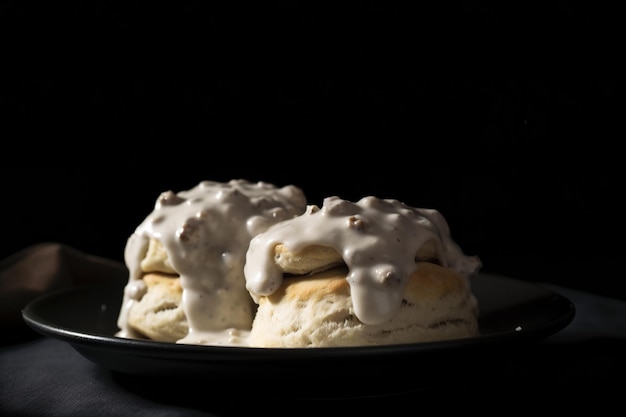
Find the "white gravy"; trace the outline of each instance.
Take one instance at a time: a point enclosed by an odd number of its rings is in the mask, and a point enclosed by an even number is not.
[[[239,179],[224,183],[205,180],[189,190],[176,193],[169,191],[162,193],[157,200],[154,209],[136,229],[127,242],[124,255],[125,262],[129,270],[129,280],[126,286],[118,321],[118,336],[130,338],[140,337],[128,326],[127,319],[129,309],[146,291],[141,263],[147,252],[150,239],[157,239],[166,251],[170,265],[179,275],[183,291],[182,302],[189,326],[188,335],[177,343],[224,345],[245,345],[255,310],[251,297],[245,286],[243,268],[250,239],[275,224],[302,214],[306,208],[306,199],[302,190],[292,185],[280,188],[265,182],[253,183]]]
[[[458,271],[468,279],[482,266],[477,257],[465,256],[457,244],[452,240],[447,222],[437,210],[414,208],[396,200],[365,197],[357,202],[350,202],[334,196],[324,199],[322,207],[309,205],[304,214],[291,220],[274,225],[251,240],[244,268],[246,286],[256,303],[260,296],[269,295],[278,289],[283,279],[282,273],[274,263],[274,246],[280,242],[290,251],[297,252],[311,245],[331,246],[341,254],[349,270],[348,277],[356,317],[366,324],[378,324],[391,318],[399,309],[406,281],[416,268],[416,255],[424,244],[434,245],[438,261],[441,265]]]
[[[125,251],[125,260],[130,272],[118,321],[120,337],[138,337],[127,325],[128,310],[146,291],[142,278],[141,260],[145,257],[150,239],[158,239],[165,249],[172,268],[180,275],[183,292],[182,304],[189,324],[189,334],[177,343],[212,345],[248,346],[248,338],[255,311],[253,303],[277,290],[284,277],[273,261],[275,244],[281,243],[290,251],[296,252],[310,245],[320,245],[334,248],[341,254],[349,270],[347,277],[357,318],[367,324],[377,324],[390,319],[399,309],[406,280],[416,269],[416,255],[424,245],[432,246],[438,263],[459,272],[468,279],[482,266],[478,258],[465,255],[451,237],[447,222],[437,210],[411,207],[399,201],[368,196],[354,203],[335,196],[325,198],[322,206],[307,205],[303,191],[292,185],[279,188],[265,182],[251,183],[245,180],[232,180],[227,183],[203,181],[191,190],[175,193],[170,191],[160,194],[154,209],[129,237]]]

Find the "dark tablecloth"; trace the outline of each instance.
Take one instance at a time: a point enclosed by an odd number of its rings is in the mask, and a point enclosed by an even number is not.
[[[353,415],[357,412],[416,415],[437,412],[514,412],[525,408],[538,411],[551,407],[555,410],[576,410],[590,405],[597,416],[610,412],[623,401],[626,390],[622,379],[626,368],[626,302],[620,300],[549,284],[539,284],[566,297],[576,306],[576,316],[566,328],[521,350],[506,352],[495,360],[492,353],[482,356],[478,353],[475,358],[481,365],[478,372],[453,374],[446,383],[413,391],[377,396],[338,398],[286,398],[280,396],[281,388],[277,386],[274,397],[256,397],[250,393],[254,384],[263,384],[264,376],[260,374],[257,381],[241,381],[240,385],[225,389],[215,380],[195,381],[187,385],[172,382],[164,378],[144,378],[112,372],[85,358],[68,343],[26,331],[20,337],[5,341],[0,348],[0,414],[10,416],[48,415],[61,416],[113,416],[124,415],[147,416],[242,415],[252,413],[263,413],[267,415],[323,415],[342,410]],[[329,378],[343,378],[350,384],[350,377],[337,370],[337,375],[302,375],[295,368],[293,380],[284,381],[284,385],[299,384],[305,389],[310,384],[322,384]],[[421,375],[407,374],[398,377],[410,379]]]

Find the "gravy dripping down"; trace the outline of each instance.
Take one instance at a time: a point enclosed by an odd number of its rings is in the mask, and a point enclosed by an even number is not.
[[[179,274],[182,291],[182,305],[188,322],[189,334],[176,343],[227,345],[245,345],[255,310],[255,306],[245,286],[243,271],[245,256],[250,239],[272,225],[303,213],[306,208],[306,199],[301,189],[292,185],[280,188],[265,182],[252,183],[246,180],[238,179],[227,182],[203,181],[190,190],[175,193],[171,191],[164,192],[158,197],[154,209],[128,238],[124,253],[125,262],[129,270],[129,280],[125,288],[122,305],[118,320],[118,336],[131,338],[139,336],[128,326],[127,319],[129,310],[135,301],[140,299],[147,290],[142,278],[141,260],[145,257],[151,239],[157,239],[166,251],[168,260],[173,270]]]
[[[482,265],[478,258],[465,255],[451,237],[449,227],[445,219],[437,210],[411,207],[395,199],[382,199],[372,196],[365,197],[357,202],[350,202],[333,195],[324,199],[321,209],[315,205],[308,205],[305,213],[289,221],[277,224],[252,239],[246,257],[244,268],[246,286],[256,303],[260,296],[270,295],[280,287],[284,277],[274,261],[274,246],[281,243],[290,251],[297,252],[311,245],[332,247],[339,252],[348,268],[347,280],[350,286],[355,315],[363,323],[372,325],[381,323],[393,317],[400,307],[406,282],[417,267],[416,256],[423,245],[435,245],[436,261],[443,266],[457,271],[464,276],[469,290],[469,279]]]

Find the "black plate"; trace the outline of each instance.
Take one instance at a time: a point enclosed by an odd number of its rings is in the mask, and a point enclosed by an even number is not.
[[[39,333],[68,342],[84,357],[112,371],[133,378],[168,377],[168,385],[181,381],[199,380],[218,382],[226,386],[239,385],[259,393],[263,389],[290,395],[302,394],[299,381],[318,377],[326,379],[317,392],[306,391],[306,395],[325,397],[395,393],[420,389],[425,383],[430,386],[450,377],[479,371],[474,367],[481,366],[475,355],[490,352],[502,354],[538,341],[565,328],[574,319],[575,307],[568,299],[541,286],[497,275],[479,274],[471,283],[480,307],[480,337],[458,340],[400,345],[333,348],[254,348],[219,346],[199,346],[120,338],[114,336],[125,281],[79,287],[42,296],[30,303],[21,314],[29,326]],[[404,378],[414,373],[420,378]],[[255,382],[261,375],[264,383]]]

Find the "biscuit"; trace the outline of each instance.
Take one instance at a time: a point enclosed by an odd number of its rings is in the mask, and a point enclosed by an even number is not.
[[[278,290],[270,295],[261,297],[250,335],[250,345],[262,347],[329,347],[383,345],[438,341],[477,336],[479,331],[477,319],[478,311],[476,299],[466,286],[464,278],[457,272],[429,262],[419,262],[416,270],[407,281],[401,305],[394,317],[380,324],[366,325],[354,315],[350,286],[346,278],[348,271],[344,265],[310,275],[286,277]]]
[[[183,310],[181,301],[183,293],[179,277],[169,275],[161,273],[146,273],[142,279],[145,284],[145,292],[141,298],[134,303],[128,314],[128,327],[139,335],[152,340],[168,342],[175,342],[186,335],[188,331],[187,319]]]

